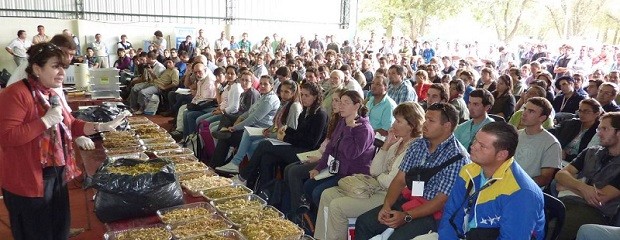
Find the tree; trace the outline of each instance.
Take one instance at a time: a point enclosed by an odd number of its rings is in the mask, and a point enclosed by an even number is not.
[[[600,21],[600,18],[605,16],[601,10],[604,5],[606,5],[607,0],[560,0],[558,1],[550,1],[545,4],[545,6],[548,11],[551,21],[559,36],[565,39],[569,39],[575,36],[584,36],[596,21]]]
[[[386,30],[386,36],[392,36],[395,22],[400,20],[406,24],[402,26],[403,32],[407,33],[412,40],[421,35],[425,34],[427,26],[430,20],[435,19],[441,20],[454,15],[459,7],[465,0],[382,0],[368,0],[363,3],[362,11],[368,10],[366,17],[362,17],[361,23],[365,24],[362,26],[367,26],[376,23],[378,19]]]
[[[526,10],[531,8],[530,7],[535,0],[480,0],[474,2],[473,6],[477,6],[471,11],[475,13],[475,18],[481,23],[489,27],[494,28],[498,39],[505,42],[508,42],[513,39],[522,26],[522,18]]]

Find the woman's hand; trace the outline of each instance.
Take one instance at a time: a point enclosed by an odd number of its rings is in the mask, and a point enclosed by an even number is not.
[[[99,127],[99,131],[105,132],[110,131],[116,131],[116,129],[123,121],[127,116],[132,116],[130,115],[132,114],[127,111],[123,111],[123,112],[117,115],[114,120],[105,123],[101,123]]]
[[[399,137],[396,137],[394,133],[394,129],[392,128],[391,127],[388,131],[388,134],[386,138],[382,147],[382,149],[386,150],[388,149],[397,142],[403,138]]]
[[[319,174],[319,171],[315,169],[314,169],[310,171],[309,172],[310,179],[314,179],[315,176]]]
[[[270,128],[267,128],[263,130],[262,133],[263,137],[267,138],[268,137],[270,136]]]
[[[306,162],[307,163],[312,163],[316,162],[321,159],[321,156],[319,155],[317,156],[308,156]]]
[[[353,119],[346,119],[346,125],[352,128],[356,127],[362,124],[356,123],[356,118],[351,118]]]
[[[95,145],[93,141],[89,138],[84,136],[80,136],[74,140],[77,145],[82,149],[87,150],[93,150],[95,149]]]
[[[57,124],[63,121],[64,117],[62,113],[62,106],[57,106],[55,107],[51,107],[51,108],[47,110],[46,114],[42,117],[41,118],[46,128],[47,129],[48,129]]]
[[[283,141],[284,137],[286,133],[285,132],[287,127],[288,126],[284,125],[278,129],[277,134],[277,139]]]

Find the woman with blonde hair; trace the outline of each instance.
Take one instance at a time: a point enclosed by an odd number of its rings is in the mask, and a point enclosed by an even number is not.
[[[424,111],[418,103],[412,102],[407,102],[399,104],[394,110],[393,114],[396,119],[389,131],[385,142],[372,161],[370,168],[370,175],[378,181],[382,190],[365,199],[355,198],[347,196],[340,191],[337,186],[327,189],[322,193],[320,203],[318,209],[318,215],[316,223],[315,237],[321,239],[333,240],[346,239],[347,235],[348,218],[354,218],[382,204],[387,192],[389,185],[398,172],[400,164],[410,143],[415,139],[422,135],[422,127],[424,120]]]

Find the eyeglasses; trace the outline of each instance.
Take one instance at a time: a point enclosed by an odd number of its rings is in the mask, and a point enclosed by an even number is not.
[[[61,49],[57,46],[54,44],[49,43],[47,44],[46,44],[42,47],[37,50],[31,57],[33,59],[40,55],[42,52],[47,51],[61,51]]]
[[[429,111],[434,110],[436,111],[437,110],[441,111],[442,115],[447,119],[449,120],[450,118],[447,112],[447,109],[448,105],[444,103],[435,103],[430,106],[429,106],[427,110]]]

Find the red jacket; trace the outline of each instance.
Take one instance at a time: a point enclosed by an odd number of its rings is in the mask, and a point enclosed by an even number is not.
[[[41,117],[46,113],[40,109],[39,114],[37,114],[37,106],[31,93],[23,82],[19,82],[9,86],[0,93],[0,102],[2,105],[2,113],[0,113],[0,171],[1,187],[15,194],[26,197],[43,197],[44,190],[42,172],[42,166],[40,158],[39,141],[46,129]],[[64,122],[71,130],[72,136],[80,136],[84,135],[84,121],[77,120],[68,112],[63,107]]]

